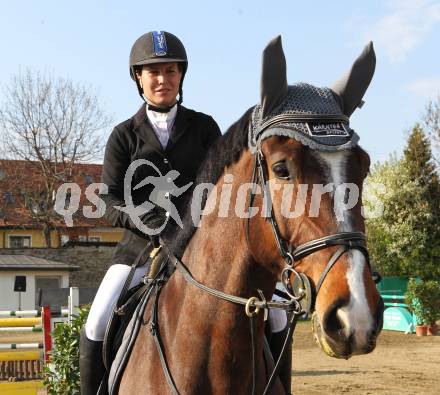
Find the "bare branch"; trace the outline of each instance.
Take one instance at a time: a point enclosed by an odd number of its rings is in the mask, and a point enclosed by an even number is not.
[[[49,74],[44,74],[27,69],[15,75],[3,93],[3,102],[0,108],[0,130],[2,134],[3,150],[6,158],[25,160],[36,166],[43,179],[41,187],[37,194],[30,191],[22,192],[38,206],[38,211],[31,207],[31,215],[50,230],[52,220],[58,216],[53,210],[52,196],[54,188],[62,182],[68,182],[72,179],[75,163],[85,163],[102,159],[104,149],[103,136],[112,120],[101,107],[95,92],[90,88],[66,79],[56,78]]]

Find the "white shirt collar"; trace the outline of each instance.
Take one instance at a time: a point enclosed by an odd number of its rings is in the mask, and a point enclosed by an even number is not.
[[[167,113],[156,112],[151,110],[146,105],[146,113],[148,118],[155,133],[163,148],[165,149],[168,143],[169,139],[174,123],[177,113],[178,108],[177,103],[171,108],[171,110]]]
[[[168,125],[169,124],[171,123],[175,120],[177,113],[177,102],[171,109],[169,112],[165,113],[156,112],[149,109],[147,105],[146,106],[146,112],[149,119],[152,123],[162,122],[166,121]]]

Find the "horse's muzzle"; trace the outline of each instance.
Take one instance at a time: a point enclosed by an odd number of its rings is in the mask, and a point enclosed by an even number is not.
[[[347,359],[354,355],[360,355],[372,352],[376,346],[376,339],[382,328],[383,318],[383,302],[380,302],[374,315],[372,326],[368,328],[358,328],[350,330],[344,323],[337,314],[340,304],[335,304],[324,316],[321,321],[319,314],[315,311],[312,316],[312,327],[315,339],[318,344],[327,355],[337,358]]]

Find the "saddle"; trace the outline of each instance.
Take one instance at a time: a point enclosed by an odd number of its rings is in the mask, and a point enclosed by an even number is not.
[[[98,395],[117,394],[121,377],[130,356],[132,349],[140,328],[143,321],[143,314],[153,289],[156,281],[165,281],[169,278],[170,274],[167,268],[167,257],[161,253],[160,249],[153,249],[153,245],[149,244],[140,253],[133,264],[129,275],[120,296],[113,309],[112,314],[107,325],[103,345],[103,360],[106,372],[98,391]],[[146,265],[146,272],[148,276],[144,277],[142,282],[130,289],[129,288],[134,272],[137,268]]]

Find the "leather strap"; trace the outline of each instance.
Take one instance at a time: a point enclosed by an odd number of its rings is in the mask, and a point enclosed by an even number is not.
[[[218,298],[237,304],[245,306],[249,303],[249,299],[225,293],[207,286],[199,282],[193,277],[191,273],[181,260],[170,253],[170,263],[182,274],[186,281],[200,289]],[[254,296],[254,300],[250,303],[250,307],[260,309],[270,309],[272,308],[284,310],[290,312],[295,312],[298,314],[301,308],[298,302],[294,300],[289,302],[277,301],[263,301]]]
[[[147,242],[147,244],[141,251],[136,258],[132,265],[129,273],[122,289],[119,297],[115,306],[115,310],[118,310],[121,306],[125,299],[133,278],[135,272],[137,268],[144,265],[148,260],[149,254],[152,247],[151,242]]]
[[[349,250],[346,246],[341,246],[333,255],[332,257],[327,264],[316,286],[316,294],[318,294],[321,287],[327,275],[334,265],[343,254]]]
[[[299,246],[293,250],[292,255],[295,261],[298,261],[316,251],[337,245],[346,245],[350,248],[354,248],[360,246],[364,246],[366,239],[365,234],[361,232],[341,232],[336,234],[324,237],[310,241]]]
[[[163,351],[163,345],[161,340],[157,316],[158,304],[159,297],[162,286],[158,283],[155,290],[155,297],[152,312],[152,316],[150,322],[150,333],[152,334],[159,356],[165,376],[169,386],[172,391],[173,395],[179,395],[179,393],[175,383],[173,379]]]
[[[278,249],[281,256],[285,259],[287,264],[292,264],[291,258],[288,250],[286,247],[285,241],[281,238],[279,228],[275,218],[272,202],[270,190],[268,183],[268,178],[266,162],[263,154],[261,150],[258,150],[257,155],[256,153],[259,179],[263,190],[264,199],[265,197],[267,214],[270,209],[270,215],[268,215],[268,219],[271,225]]]
[[[250,211],[252,207],[256,194],[256,188],[258,179],[257,172],[258,164],[257,166],[257,161],[256,157],[255,157],[252,175],[251,179],[251,183],[252,187],[249,193],[249,201],[248,210]],[[248,219],[245,223],[245,235],[248,246],[250,247],[250,215]]]
[[[166,360],[158,323],[158,302],[163,282],[158,279],[155,288],[154,302],[150,322],[150,333],[152,334],[165,376],[173,395],[179,395],[179,393]],[[291,311],[285,308],[288,304],[281,302],[269,302],[256,300],[252,307],[254,310],[254,314],[249,315],[250,323],[252,358],[252,395],[256,395],[256,388],[258,367],[257,342],[257,318],[259,306],[264,303],[263,308],[281,308]],[[249,299],[229,295],[217,290],[212,289],[197,282],[182,262],[172,254],[169,259],[182,274],[186,280],[201,289],[213,295],[232,302],[242,304],[249,304]],[[280,366],[280,362],[285,352],[287,345],[292,337],[298,315],[296,312],[293,312],[288,331],[282,350],[278,358],[264,393],[268,393],[278,373]]]
[[[293,336],[294,330],[295,330],[298,317],[299,315],[293,314],[290,319],[288,326],[288,331],[285,338],[282,349],[278,358],[275,365],[274,369],[271,374],[264,390],[263,395],[267,395],[271,393],[270,392],[281,367],[281,362],[289,344],[291,344],[291,340]]]
[[[252,359],[252,395],[256,395],[257,365],[257,338],[256,334],[257,330],[256,325],[257,327],[257,313],[255,313],[255,314],[249,317],[250,329],[251,337]]]

